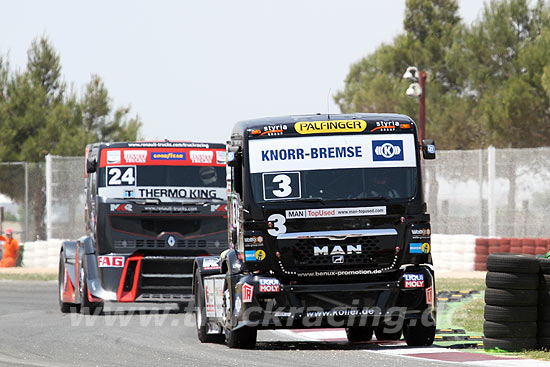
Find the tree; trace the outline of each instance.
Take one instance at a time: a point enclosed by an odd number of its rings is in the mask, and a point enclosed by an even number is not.
[[[141,124],[139,117],[129,117],[130,107],[120,107],[114,110],[106,88],[98,76],[93,75],[81,100],[73,91],[67,91],[66,83],[62,78],[60,58],[46,36],[33,41],[28,51],[26,69],[22,72],[11,73],[6,58],[0,56],[0,129],[3,134],[0,144],[0,162],[34,162],[29,173],[33,180],[30,193],[36,234],[44,239],[44,221],[45,195],[43,189],[45,182],[42,162],[47,154],[62,155],[83,155],[86,144],[97,141],[136,140]],[[20,178],[16,173],[18,166],[0,166],[0,175],[6,179],[0,180],[0,191],[17,202],[22,203],[24,192]]]

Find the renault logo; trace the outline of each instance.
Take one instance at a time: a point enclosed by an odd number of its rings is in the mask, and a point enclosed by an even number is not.
[[[175,240],[174,236],[169,236],[167,240],[167,244],[171,247],[172,247],[176,244],[176,240]]]

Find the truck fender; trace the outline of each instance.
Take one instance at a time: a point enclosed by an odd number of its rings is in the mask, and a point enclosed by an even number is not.
[[[222,273],[226,273],[230,275],[238,274],[242,272],[242,261],[238,257],[236,251],[233,249],[227,249],[220,255],[222,266],[222,270],[221,268]]]
[[[220,274],[222,269],[221,264],[221,256],[203,256],[195,258],[193,265],[193,273],[192,291],[194,295],[195,290],[195,286],[196,282],[195,277],[196,272],[198,271],[201,278],[205,276],[210,275]]]
[[[77,241],[63,241],[61,245],[60,253],[59,255],[63,262],[68,275],[69,281],[71,282],[74,289],[78,290],[78,279],[78,267],[76,263]],[[78,295],[75,296],[78,297]]]
[[[92,237],[88,236],[84,236],[79,239],[79,241],[81,244],[80,248],[81,248],[82,259],[85,255],[91,254],[95,254],[96,252],[95,245],[95,241]]]

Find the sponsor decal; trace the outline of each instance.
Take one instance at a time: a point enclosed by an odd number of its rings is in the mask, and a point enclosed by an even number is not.
[[[435,146],[436,145],[430,144],[428,145],[427,146],[427,152],[431,154],[435,154],[436,151]]]
[[[404,161],[403,148],[403,141],[399,140],[381,140],[379,141],[372,141],[373,159],[375,161],[386,161],[390,160],[395,161]]]
[[[171,247],[172,247],[176,244],[176,240],[174,236],[170,235],[172,236],[169,236],[167,240],[167,244]]]
[[[226,212],[227,210],[226,205],[224,204],[217,204],[215,205],[211,205],[210,207],[210,211],[213,212]]]
[[[405,280],[404,284],[405,288],[420,288],[424,287],[424,279],[423,274],[404,274],[404,278]]]
[[[426,297],[426,303],[428,304],[432,304],[433,306],[433,300],[434,302],[433,295],[433,287],[431,286],[425,289]]]
[[[261,261],[263,261],[265,259],[266,255],[265,251],[260,249],[261,250],[256,250],[255,255],[256,260]]]
[[[168,142],[162,141],[164,142],[132,142],[128,143],[128,147],[133,148],[138,147],[151,148],[155,148],[159,147],[164,148],[202,148],[207,149],[211,146],[207,143],[185,142]]]
[[[339,169],[362,168],[396,167],[416,167],[416,144],[412,133],[402,134],[343,135],[323,136],[286,137],[274,139],[253,139],[249,141],[249,160],[251,173],[272,173],[284,171],[288,172],[297,171]]]
[[[430,244],[428,243],[423,243],[421,248],[422,252],[423,253],[427,254],[430,253]]]
[[[414,240],[422,240],[429,239],[431,234],[431,229],[429,228],[421,228],[415,229],[417,228],[412,228],[411,231],[411,238]]]
[[[237,295],[235,302],[235,307],[234,311],[235,315],[238,315],[240,313],[241,307],[241,298],[238,296]]]
[[[251,135],[256,136],[273,136],[282,135],[288,128],[289,127],[285,124],[279,124],[275,125],[269,125],[265,126],[261,129],[257,129],[250,131]]]
[[[273,313],[274,317],[291,317],[292,315],[292,313],[291,312],[287,312],[277,311]]]
[[[300,172],[280,172],[275,174],[271,173],[266,173],[262,174],[264,200],[299,198],[301,195],[301,187]]]
[[[124,193],[124,198],[133,198],[135,197],[135,193],[134,190],[125,190]]]
[[[248,250],[246,251],[245,252],[245,260],[248,261],[256,261],[256,255],[255,257],[256,251],[254,250]]]
[[[107,154],[107,164],[120,164],[121,160],[121,151],[119,150],[108,150],[106,156]]]
[[[422,243],[410,243],[409,246],[409,252],[412,254],[418,254],[422,253]]]
[[[301,272],[297,273],[297,277],[325,277],[344,276],[367,275],[382,274],[383,271],[379,269],[372,270],[366,269],[360,269],[358,270],[345,270],[323,271],[305,272]]]
[[[151,152],[150,156],[152,161],[153,160],[186,160],[186,153],[184,152]]]
[[[215,291],[214,283],[212,279],[205,279],[204,282],[205,307],[207,317],[211,317],[215,316],[216,312],[214,291]]]
[[[343,264],[344,262],[344,256],[342,255],[336,255],[332,256],[332,262],[335,264]]]
[[[312,218],[342,217],[355,216],[386,215],[386,206],[376,206],[374,207],[363,207],[343,208],[321,209],[310,209],[290,210],[286,210],[285,215],[287,219]]]
[[[359,245],[349,245],[345,246],[341,245],[329,246],[314,246],[314,256],[320,256],[339,255],[362,254],[362,245],[358,244]]]
[[[396,121],[375,121],[376,127],[375,127],[369,131],[372,132],[376,131],[389,132],[393,132],[397,129],[395,128],[400,126],[400,122]]]
[[[245,237],[244,240],[245,244],[263,244],[264,238],[263,240],[263,236],[254,236],[250,237]]]
[[[213,157],[213,151],[196,151],[192,150],[188,153],[190,154],[190,158],[193,163],[204,164],[208,164],[212,163]]]
[[[145,198],[187,198],[208,199],[220,197],[224,197],[225,193],[225,190],[221,188],[213,188],[173,187],[141,187],[136,189],[138,197]]]
[[[103,256],[98,256],[98,266],[101,267],[123,267],[124,265],[125,260],[124,256],[119,256],[105,255]]]
[[[271,293],[280,291],[280,283],[278,279],[270,278],[260,278],[259,281],[259,291],[264,293],[271,292]]]
[[[147,151],[145,150],[124,150],[124,159],[125,163],[146,163],[147,157]]]
[[[110,211],[115,212],[132,212],[133,210],[133,205],[131,204],[110,204]]]
[[[324,311],[307,311],[306,313],[307,317],[323,317],[344,316],[359,316],[364,315],[373,316],[381,312],[377,309],[365,308],[359,309],[361,308],[344,308],[340,309],[335,309]]]
[[[253,294],[254,287],[251,285],[247,283],[244,283],[242,287],[242,299],[243,303],[248,303],[252,302]]]
[[[294,124],[295,130],[300,134],[332,133],[345,132],[361,132],[366,129],[367,123],[363,120],[335,120],[331,121],[308,121],[298,122]]]
[[[218,258],[204,258],[202,266],[203,266],[203,270],[217,270],[221,269],[220,264],[220,259]]]
[[[216,151],[216,163],[219,164],[226,164],[226,151]]]

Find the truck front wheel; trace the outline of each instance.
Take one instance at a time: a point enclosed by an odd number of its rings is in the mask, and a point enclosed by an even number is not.
[[[197,269],[194,276],[195,286],[194,285],[195,293],[196,307],[195,314],[197,333],[198,339],[203,343],[208,343],[223,342],[224,338],[223,334],[208,334],[208,330],[206,313],[205,306],[205,296],[203,283],[202,278],[198,269]]]
[[[80,301],[80,310],[82,314],[89,315],[100,315],[103,311],[103,302],[93,302],[89,301],[88,296],[87,277],[85,273],[84,273],[81,286]]]
[[[435,325],[426,326],[421,324],[421,320],[413,320],[406,324],[403,330],[404,337],[408,346],[428,346],[432,345],[435,337],[436,328]]]
[[[255,346],[257,338],[257,329],[252,327],[245,326],[238,329],[233,329],[233,324],[231,320],[233,314],[234,306],[235,306],[232,302],[233,297],[230,295],[233,293],[228,291],[227,278],[224,282],[224,295],[223,302],[224,308],[224,329],[226,345],[230,348],[247,349],[253,349]]]
[[[353,343],[354,342],[363,342],[370,341],[372,338],[373,333],[373,329],[374,328],[365,326],[366,327],[352,327],[346,328],[346,333],[348,341]]]

